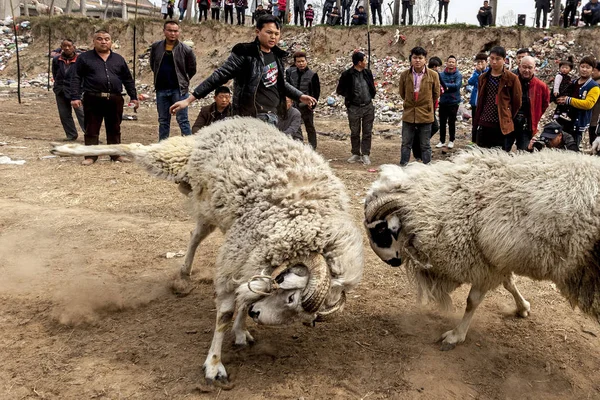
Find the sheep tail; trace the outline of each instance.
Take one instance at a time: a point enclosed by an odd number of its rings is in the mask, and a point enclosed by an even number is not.
[[[191,155],[196,137],[192,136],[178,137],[180,136],[149,145],[143,145],[138,143],[126,144],[85,146],[77,144],[62,144],[52,143],[53,148],[49,152],[55,155],[62,156],[128,156],[133,158],[136,163],[144,166],[150,174],[160,178],[172,181],[176,183],[187,182],[187,172],[188,162]]]

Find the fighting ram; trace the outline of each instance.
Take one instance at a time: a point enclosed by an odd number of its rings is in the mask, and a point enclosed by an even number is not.
[[[221,361],[222,340],[231,322],[236,345],[245,345],[254,340],[244,325],[248,315],[258,324],[283,324],[295,320],[310,322],[326,318],[343,307],[347,292],[359,284],[363,269],[363,246],[360,232],[349,212],[349,200],[342,182],[334,175],[324,159],[308,147],[285,136],[274,127],[252,118],[236,118],[212,124],[191,137],[176,137],[151,145],[130,144],[97,146],[57,145],[50,152],[62,156],[81,156],[114,155],[131,156],[151,174],[178,183],[180,191],[190,199],[196,222],[180,274],[183,282],[189,282],[194,256],[199,244],[217,227],[226,235],[217,257],[215,282],[217,315],[213,340],[204,365],[207,382],[228,383],[227,372]]]
[[[595,319],[600,318],[600,158],[577,153],[546,150],[538,153],[513,155],[500,151],[472,150],[461,154],[450,161],[438,162],[432,165],[412,164],[405,168],[390,165],[383,167],[380,177],[372,186],[366,198],[365,223],[372,248],[381,259],[392,266],[404,265],[418,287],[419,297],[446,305],[451,304],[450,293],[463,283],[471,284],[464,316],[458,326],[442,335],[442,350],[449,350],[464,341],[474,312],[487,293],[501,284],[514,296],[518,316],[527,317],[531,307],[514,284],[514,274],[553,282],[570,303]]]

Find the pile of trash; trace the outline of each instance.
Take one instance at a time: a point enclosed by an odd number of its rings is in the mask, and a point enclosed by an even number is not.
[[[8,61],[16,54],[16,49],[12,18],[9,17],[4,20],[0,20],[0,71],[5,69]],[[19,52],[20,52],[27,48],[33,40],[30,29],[30,25],[29,21],[22,21],[16,25],[17,33],[17,38],[19,46]]]

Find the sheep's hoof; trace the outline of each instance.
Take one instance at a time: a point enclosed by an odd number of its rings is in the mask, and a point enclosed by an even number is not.
[[[452,350],[456,347],[456,343],[454,343],[442,342],[441,347],[440,345],[440,350],[443,351],[448,351]]]
[[[197,286],[191,282],[189,278],[183,280],[182,277],[176,277],[171,283],[171,287],[173,294],[179,297],[184,297],[190,294]]]
[[[205,380],[206,384],[225,390],[229,390],[233,388],[234,384],[230,383],[228,378],[227,373],[221,362],[213,365],[207,366],[206,364],[202,367],[205,372]]]
[[[236,333],[236,337],[234,343],[236,347],[242,348],[255,343],[255,340],[251,334],[246,330],[239,334]]]

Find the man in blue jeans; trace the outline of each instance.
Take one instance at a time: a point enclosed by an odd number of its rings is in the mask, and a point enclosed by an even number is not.
[[[164,25],[165,40],[158,41],[152,44],[150,56],[150,65],[154,75],[154,82],[157,98],[157,103],[159,127],[159,141],[166,139],[170,136],[171,115],[169,109],[173,104],[188,97],[189,84],[190,80],[196,73],[196,59],[191,47],[179,42],[180,30],[179,24],[174,21],[167,21]],[[176,112],[176,118],[183,136],[192,135],[192,130],[188,118],[188,112],[186,108]]]

